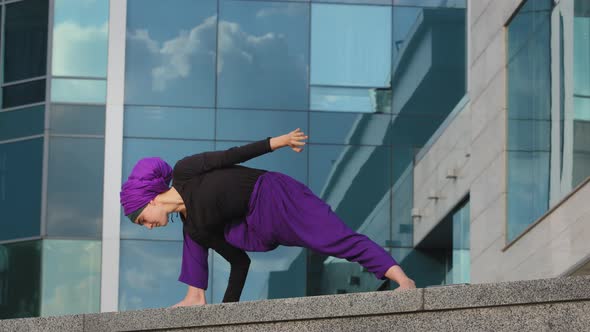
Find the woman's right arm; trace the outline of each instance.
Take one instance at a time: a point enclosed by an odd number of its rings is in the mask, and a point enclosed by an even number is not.
[[[287,134],[276,137],[267,137],[266,139],[221,151],[210,151],[189,156],[182,159],[175,164],[173,175],[175,179],[188,179],[199,174],[215,169],[226,167],[247,161],[256,157],[286,146],[290,146],[295,152],[301,152],[302,148],[306,143],[301,141],[308,137],[298,128]]]

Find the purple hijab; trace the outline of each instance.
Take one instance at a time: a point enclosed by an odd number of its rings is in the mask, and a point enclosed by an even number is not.
[[[123,185],[120,194],[120,200],[126,216],[143,207],[159,194],[170,189],[169,184],[172,178],[172,167],[159,157],[150,157],[139,160],[133,169],[127,180]]]

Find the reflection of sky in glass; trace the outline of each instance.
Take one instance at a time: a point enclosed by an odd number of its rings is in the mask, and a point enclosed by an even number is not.
[[[86,138],[50,137],[47,194],[47,234],[53,236],[80,236],[96,238],[101,237],[102,225],[103,176],[104,170],[104,138]]]
[[[250,301],[266,299],[272,296],[269,289],[269,280],[273,277],[272,272],[288,271],[293,267],[292,265],[299,255],[305,254],[304,249],[300,247],[294,247],[280,246],[273,250],[266,252],[246,252],[251,260],[251,264],[241,297],[239,301]],[[230,264],[222,257],[218,253],[214,253],[213,274],[212,272],[213,279],[210,283],[213,293],[212,303],[221,303],[226,290],[228,280],[230,271]],[[305,278],[306,274],[306,270],[297,270],[288,277],[294,279]],[[282,287],[289,287],[289,284],[283,284]],[[300,294],[301,297],[306,294]]]
[[[166,161],[173,168],[175,163],[186,156],[207,151],[211,151],[215,149],[212,141],[165,140],[149,139],[139,139],[125,138],[123,146],[123,165],[122,184],[126,181],[134,166],[140,159],[148,157],[159,157]],[[167,226],[150,230],[132,223],[124,214],[123,208],[121,211],[121,238],[150,239],[182,240],[182,221],[173,213],[174,222],[169,222]]]
[[[309,4],[295,3],[250,2],[238,1],[220,1],[219,48],[217,72],[218,72],[218,106],[223,107],[291,109],[296,110],[307,108],[307,91]]]
[[[318,85],[358,86],[371,87],[389,87],[389,75],[391,64],[391,6],[375,6],[312,4],[311,73],[311,84]]]
[[[177,281],[180,273],[182,250],[182,241],[144,241],[122,240],[120,248],[119,301],[119,310],[123,311],[150,308],[162,308],[169,307],[181,301],[186,294],[187,285]]]
[[[108,0],[55,0],[53,36],[52,75],[78,76],[107,77],[107,49],[109,5]]]
[[[299,128],[308,135],[307,124],[308,115],[306,112],[284,111],[255,111],[233,110],[225,110],[219,109],[217,115],[217,139],[224,140],[234,140],[255,141],[264,139],[268,136],[279,136]]]
[[[379,114],[358,114],[346,113],[324,112],[310,112],[310,131],[309,143],[355,144],[363,144],[372,145],[391,144],[386,137],[386,130],[376,130],[383,126],[388,127],[391,119],[391,115]]]
[[[199,106],[210,107],[214,106],[215,62],[217,17],[216,12],[216,0],[171,0],[164,2],[157,0],[129,0],[127,15],[125,101],[129,104],[183,106]]]
[[[405,5],[410,6],[428,7],[457,8],[466,8],[466,0],[393,0],[393,4],[399,6]]]
[[[86,103],[99,103],[103,104],[106,103],[106,80],[85,80],[63,79],[52,79],[51,82],[52,85],[51,90],[51,102]]]
[[[85,313],[95,313],[100,311],[101,247],[101,241],[61,240],[44,240],[42,255],[42,277],[41,316],[66,315]]]
[[[165,138],[200,139],[214,139],[214,134],[215,113],[214,109],[201,109],[181,108],[159,107],[143,107],[131,106],[125,108],[124,119],[124,135],[136,137]]]

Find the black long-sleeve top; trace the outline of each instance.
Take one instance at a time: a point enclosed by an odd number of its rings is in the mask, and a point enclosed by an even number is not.
[[[255,184],[258,177],[268,171],[264,170],[235,165],[272,151],[270,144],[271,136],[263,140],[237,147],[233,147],[224,151],[211,151],[188,156],[178,161],[174,166],[172,186],[178,191],[184,201],[187,213],[187,218],[181,217],[183,224],[183,230],[196,242],[206,248],[212,248],[231,264],[231,269],[227,288],[222,302],[238,302],[249,270],[250,259],[244,250],[234,247],[225,240],[223,231],[226,224],[238,219],[242,219],[247,215],[249,200]]]

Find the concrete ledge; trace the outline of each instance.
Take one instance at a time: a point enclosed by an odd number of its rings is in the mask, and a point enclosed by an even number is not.
[[[512,331],[517,329],[536,330],[590,330],[590,276],[573,277],[498,283],[436,287],[398,292],[389,291],[270,300],[176,308],[150,309],[133,311],[21,319],[0,320],[0,331],[143,331],[147,330],[242,331],[290,331],[295,330],[318,331],[375,331],[398,330],[407,331],[456,330]]]

